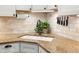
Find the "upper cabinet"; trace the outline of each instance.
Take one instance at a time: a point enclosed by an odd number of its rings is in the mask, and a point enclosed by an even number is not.
[[[30,10],[31,9],[31,5],[16,5],[16,10]]]
[[[16,5],[16,9],[17,13],[21,13],[34,12],[55,12],[53,11],[57,10],[57,6],[55,5]]]
[[[17,6],[13,5],[0,5],[0,16],[5,16],[12,17],[16,17],[18,13],[22,13],[20,14],[24,13],[35,12],[53,12],[58,8],[54,5],[15,5]]]
[[[47,6],[45,5],[33,5],[32,8],[32,10],[36,10],[34,11],[40,10],[40,11],[48,9],[47,8]]]
[[[53,12],[58,8],[54,5],[33,5],[32,8],[32,12]]]
[[[49,10],[57,10],[57,5],[48,5],[47,8]]]
[[[15,16],[14,17],[16,16],[15,7],[14,5],[0,5],[0,16],[13,16],[11,17]]]
[[[59,15],[78,15],[79,13],[79,5],[59,5],[58,7],[58,11]]]
[[[31,11],[31,5],[16,5],[16,12],[17,14],[21,14],[30,13]]]

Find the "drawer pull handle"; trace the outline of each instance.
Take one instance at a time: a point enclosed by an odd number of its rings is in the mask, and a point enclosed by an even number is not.
[[[11,45],[6,45],[5,48],[9,48],[13,46]]]

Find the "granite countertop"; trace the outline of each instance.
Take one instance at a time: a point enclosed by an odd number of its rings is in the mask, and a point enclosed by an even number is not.
[[[30,35],[28,34],[6,34],[4,35],[0,35],[0,43],[12,42],[21,41],[29,42],[33,42],[37,43],[48,51],[52,53],[56,52],[54,53],[62,52],[62,53],[75,52],[79,52],[79,42],[77,41],[71,40],[67,38],[61,36],[55,35],[53,36],[57,39],[54,39],[54,40],[50,42],[46,41],[43,41],[39,40],[41,41],[37,40],[32,40],[26,39],[26,40],[19,37],[26,35]],[[53,35],[50,35],[51,38]]]

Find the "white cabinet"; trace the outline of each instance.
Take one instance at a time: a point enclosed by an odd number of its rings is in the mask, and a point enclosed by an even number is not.
[[[58,8],[54,5],[16,5],[16,10],[23,10],[30,11],[31,9],[31,12],[46,12],[44,11],[49,12],[53,10]]]
[[[0,53],[38,53],[39,52],[39,48],[38,44],[34,43],[22,42],[16,42],[12,43],[6,43],[0,44]]]
[[[32,10],[52,10],[58,8],[54,5],[32,5]]]
[[[16,5],[16,10],[28,10],[33,9],[31,10],[38,11],[49,10],[56,9],[56,6],[54,5]]]
[[[33,43],[29,43],[25,42],[26,43],[22,42],[21,43],[21,53],[38,53],[39,51],[38,52],[39,48],[38,50],[38,44]]]
[[[52,5],[33,5],[32,8],[32,12],[55,12],[53,11],[57,9],[57,7],[53,5]]]
[[[37,44],[36,43],[24,42],[15,42],[13,43],[4,43],[0,44],[0,53],[49,53],[47,51]]]
[[[0,5],[0,16],[16,16],[15,7],[14,5]]]
[[[39,11],[46,10],[47,6],[48,5],[32,5],[32,10],[37,11],[38,11],[41,10]]]
[[[39,46],[39,53],[48,53],[46,50]]]
[[[31,9],[31,5],[16,5],[16,10],[30,10]]]
[[[59,5],[58,7],[58,11],[59,15],[78,15],[79,13],[79,5]]]
[[[57,9],[57,5],[48,5],[47,8],[47,10],[53,10]]]
[[[0,53],[18,53],[19,51],[19,43],[18,42],[16,43],[10,43],[0,44]]]

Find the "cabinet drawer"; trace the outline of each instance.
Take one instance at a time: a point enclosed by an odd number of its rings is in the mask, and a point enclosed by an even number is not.
[[[19,52],[19,43],[7,43],[5,44],[0,44],[0,53],[10,53],[15,52]]]
[[[26,43],[22,42],[21,45],[21,52],[30,53],[38,53],[38,44],[30,43]]]

